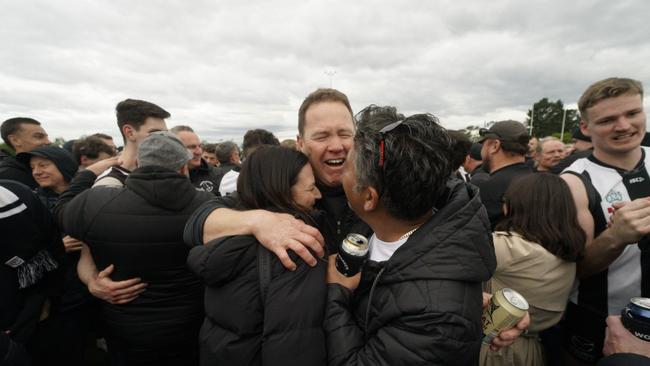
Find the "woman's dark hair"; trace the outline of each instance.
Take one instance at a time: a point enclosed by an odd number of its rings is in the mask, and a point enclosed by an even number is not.
[[[292,197],[291,188],[296,182],[300,172],[308,162],[308,158],[301,152],[281,146],[259,146],[246,160],[242,165],[237,184],[237,190],[241,205],[245,209],[264,209],[292,214],[307,222],[312,221],[307,211],[296,203]]]
[[[586,239],[585,233],[578,222],[576,206],[567,183],[558,176],[547,173],[537,173],[524,176],[513,180],[504,196],[504,203],[507,209],[507,213],[504,219],[498,223],[495,230],[515,232],[521,235],[527,240],[538,243],[551,253],[560,258],[569,261],[576,261],[583,251]]]

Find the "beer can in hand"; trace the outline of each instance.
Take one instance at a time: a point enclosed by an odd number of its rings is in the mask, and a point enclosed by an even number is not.
[[[336,269],[342,274],[347,277],[351,277],[359,273],[363,264],[368,257],[369,247],[367,238],[362,235],[353,233],[347,235],[343,241],[340,249],[335,261]]]
[[[490,300],[487,306],[484,310],[482,318],[484,338],[483,339],[483,344],[490,345],[492,341],[502,330],[511,328],[517,324],[525,315],[529,307],[528,303],[522,295],[515,291],[509,288],[503,288],[495,293]]]
[[[622,311],[621,314],[621,322],[630,332],[638,338],[646,341],[650,341],[650,298],[638,297],[633,297]]]

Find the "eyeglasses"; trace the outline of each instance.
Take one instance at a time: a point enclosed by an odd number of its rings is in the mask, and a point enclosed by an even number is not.
[[[382,169],[384,165],[385,159],[385,137],[387,133],[393,130],[403,123],[403,120],[400,120],[389,124],[382,128],[379,132],[379,161],[378,166]],[[382,170],[383,173],[383,168]]]
[[[379,198],[383,197],[384,189],[384,180],[385,171],[384,167],[385,163],[385,138],[388,133],[396,128],[404,122],[404,120],[400,120],[389,124],[383,127],[379,132],[379,157],[378,166],[380,170],[381,190],[380,188]]]

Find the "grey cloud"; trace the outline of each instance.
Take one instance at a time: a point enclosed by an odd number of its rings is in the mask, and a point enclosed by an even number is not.
[[[4,3],[0,19],[0,40],[8,51],[0,54],[0,120],[22,113],[40,117],[52,135],[69,138],[101,130],[119,138],[114,115],[114,105],[127,97],[149,100],[172,112],[171,127],[176,121],[193,125],[202,138],[239,140],[247,129],[259,127],[291,136],[296,127],[297,109],[305,94],[330,83],[324,70],[336,70],[332,84],[348,94],[356,111],[371,103],[395,105],[405,112],[432,112],[454,128],[504,115],[521,118],[532,103],[543,97],[574,103],[587,85],[596,80],[613,75],[631,76],[647,83],[650,79],[650,33],[646,25],[650,4],[643,1],[542,1],[522,2],[505,0],[457,2],[447,1],[274,1],[270,2],[208,1],[49,1],[11,2]]]

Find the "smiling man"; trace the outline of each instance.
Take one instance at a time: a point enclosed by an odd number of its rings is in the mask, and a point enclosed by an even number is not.
[[[650,297],[650,253],[648,249],[650,229],[650,178],[648,174],[650,149],[640,146],[646,127],[646,118],[643,107],[643,87],[639,81],[623,78],[609,78],[592,84],[581,97],[578,104],[581,116],[580,128],[585,135],[590,137],[594,147],[593,154],[586,158],[579,159],[566,169],[562,176],[570,186],[577,208],[579,222],[587,235],[584,257],[578,264],[579,285],[572,295],[566,312],[566,345],[572,355],[586,362],[593,362],[601,357],[605,332],[605,318],[609,315],[620,314],[622,308],[635,296]]]
[[[218,195],[219,180],[220,176],[216,168],[202,159],[203,151],[199,137],[191,127],[182,125],[173,127],[170,131],[176,135],[183,143],[188,150],[192,154],[192,158],[188,163],[190,181],[197,189]]]
[[[370,228],[358,218],[349,207],[341,183],[341,178],[346,157],[351,147],[355,129],[351,107],[346,95],[335,89],[318,89],[306,97],[298,111],[298,130],[297,143],[300,150],[307,155],[316,177],[317,185],[323,196],[316,204],[316,208],[325,212],[324,226],[321,230],[333,233],[327,244],[330,253],[338,251],[338,245],[348,233],[354,232],[366,235],[370,234]],[[287,268],[295,268],[295,264],[286,253],[288,249],[294,251],[304,260],[312,266],[317,262],[314,255],[322,257],[324,240],[318,230],[289,215],[274,213],[262,210],[236,211],[226,208],[234,206],[234,200],[223,198],[202,207],[190,220],[186,229],[186,242],[199,245],[227,235],[240,235],[253,234],[262,244],[275,253]]]
[[[30,151],[40,146],[51,144],[47,134],[39,122],[31,118],[18,117],[9,119],[3,122],[0,130],[3,141],[9,146],[14,149],[17,154]],[[31,172],[28,167],[18,161],[13,157],[6,157],[0,164],[0,179],[14,180],[24,184],[33,189],[39,186],[32,176]]]

